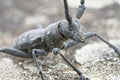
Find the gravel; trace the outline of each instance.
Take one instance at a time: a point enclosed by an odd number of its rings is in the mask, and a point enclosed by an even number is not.
[[[90,78],[90,80],[120,80],[120,60],[117,55],[112,51],[114,50],[108,49],[108,48],[105,44],[99,43],[92,43],[94,44],[89,44],[85,46],[80,50],[75,51],[77,52],[81,51],[80,52],[79,58],[82,58],[77,60],[82,60],[81,62],[85,64],[81,64],[81,63],[74,65],[81,71],[85,77]],[[7,57],[5,58],[1,58],[0,61],[0,80],[39,80],[40,78],[37,73],[37,72],[36,68],[32,59],[25,59],[17,61],[17,64],[16,61],[15,63],[16,59],[12,59]],[[42,68],[44,75],[45,73],[46,80],[78,80],[78,76],[75,71],[74,71],[63,61],[59,60],[56,62],[55,60],[51,59],[49,59],[45,58],[44,60],[40,59],[38,59],[38,62],[41,62],[42,64],[40,67]],[[120,40],[111,40],[110,42],[118,45],[119,47],[119,42]],[[61,59],[59,55],[54,58],[58,59]],[[76,55],[78,56],[78,52]],[[87,56],[89,55],[90,57]],[[84,53],[84,57],[83,55]],[[97,46],[98,45],[100,46]]]

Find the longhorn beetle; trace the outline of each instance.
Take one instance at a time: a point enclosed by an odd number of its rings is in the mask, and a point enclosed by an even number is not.
[[[62,55],[61,50],[63,50],[71,47],[75,45],[80,43],[84,43],[86,39],[90,38],[95,36],[104,42],[109,45],[109,47],[113,48],[116,53],[120,56],[120,50],[116,47],[101,37],[101,36],[94,32],[89,32],[83,33],[81,29],[80,28],[81,24],[80,26],[79,20],[83,14],[85,9],[84,2],[85,4],[84,0],[82,0],[80,1],[81,5],[79,6],[78,11],[76,17],[74,19],[70,16],[68,7],[67,0],[62,0],[64,1],[65,15],[66,20],[61,20],[48,26],[48,27],[44,29],[45,28],[40,28],[28,31],[19,36],[16,40],[12,47],[13,48],[4,48],[0,49],[0,52],[8,53],[9,54],[20,57],[27,58],[33,58],[33,59],[38,70],[42,80],[45,80],[44,74],[42,72],[41,68],[40,68],[36,59],[36,55],[38,54],[42,56],[44,56],[48,55],[49,52],[53,52],[55,55],[59,54],[73,69],[79,76],[79,80],[89,80],[89,79],[84,77],[80,71],[73,65]]]

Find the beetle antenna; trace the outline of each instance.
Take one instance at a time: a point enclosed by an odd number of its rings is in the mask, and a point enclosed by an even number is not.
[[[81,4],[84,5],[85,1],[83,0],[81,0]]]
[[[68,5],[67,0],[64,0],[64,4],[65,12],[65,16],[69,24],[69,27],[72,23],[72,18],[69,13]]]
[[[80,1],[81,4],[78,9],[78,11],[76,17],[78,19],[80,19],[83,14],[85,10],[86,9],[84,5],[85,1],[83,0]]]

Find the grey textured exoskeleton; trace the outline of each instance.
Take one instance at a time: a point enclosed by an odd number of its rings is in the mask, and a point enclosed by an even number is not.
[[[81,5],[79,6],[77,14],[75,19],[72,18],[69,13],[68,7],[67,0],[62,0],[64,1],[65,13],[66,20],[61,20],[48,26],[48,27],[44,29],[45,28],[39,28],[32,30],[29,31],[24,33],[17,38],[12,48],[6,48],[0,49],[0,52],[8,53],[9,54],[20,57],[27,58],[33,58],[42,80],[45,80],[45,78],[42,72],[41,67],[40,69],[38,63],[36,59],[36,54],[38,54],[42,56],[46,56],[49,52],[53,52],[55,55],[58,54],[72,67],[74,71],[76,71],[79,76],[79,80],[89,80],[89,79],[84,77],[80,71],[74,66],[61,54],[61,50],[63,50],[73,46],[80,43],[84,43],[85,40],[89,38],[94,37],[94,36],[98,38],[107,44],[112,48],[113,48],[116,53],[120,56],[120,50],[116,47],[104,39],[96,33],[94,32],[89,32],[83,33],[80,27],[81,27],[79,20],[83,14],[85,9],[84,2],[84,0],[81,0]]]

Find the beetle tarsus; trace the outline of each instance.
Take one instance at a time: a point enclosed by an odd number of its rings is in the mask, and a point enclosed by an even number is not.
[[[79,78],[79,80],[91,80],[88,78],[86,78],[82,75],[80,75]]]

